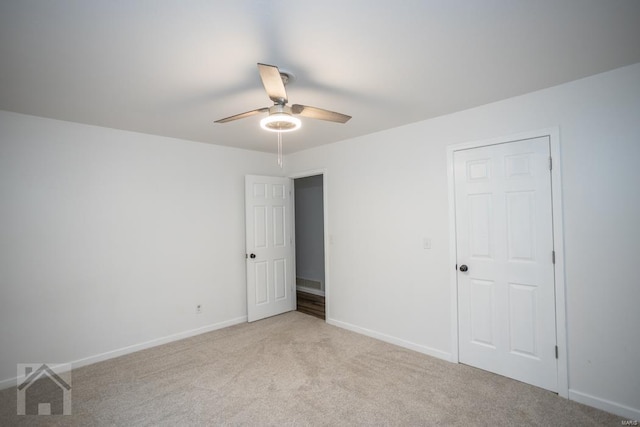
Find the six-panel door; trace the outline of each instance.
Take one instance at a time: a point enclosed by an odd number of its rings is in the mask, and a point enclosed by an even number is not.
[[[551,192],[551,178],[549,164],[549,141],[547,137],[457,151],[454,155],[457,263],[468,267],[466,272],[458,271],[459,356],[460,362],[487,370],[554,391],[557,391],[557,363],[556,356],[554,267],[552,262],[553,240]]]
[[[293,208],[291,196],[291,180],[287,178],[258,176],[246,176],[245,186],[247,272],[247,295],[248,321],[253,321],[290,311],[295,309],[293,270],[293,227],[292,218]]]

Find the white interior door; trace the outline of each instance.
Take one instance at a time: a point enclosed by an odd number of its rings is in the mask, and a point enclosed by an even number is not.
[[[554,391],[558,389],[558,375],[556,353],[555,285],[554,280],[550,149],[548,137],[538,138],[457,151],[454,155],[459,334],[459,361],[464,363]]]
[[[293,235],[293,209],[291,189],[291,182],[290,178],[257,176],[250,175],[245,177],[246,243],[247,292],[248,320],[250,322],[294,310],[296,302],[294,290],[295,285],[293,268],[294,260]]]

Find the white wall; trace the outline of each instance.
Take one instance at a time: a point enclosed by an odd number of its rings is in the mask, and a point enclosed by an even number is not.
[[[329,248],[328,321],[447,359],[451,354],[451,338],[449,269],[453,267],[449,255],[446,145],[488,139],[559,125],[563,182],[570,398],[633,418],[640,419],[640,309],[640,281],[636,267],[640,256],[640,111],[640,63],[575,82],[466,111],[314,149],[287,156],[288,174],[323,168],[327,170],[325,189],[328,195],[329,231],[334,243]],[[422,249],[422,237],[432,238],[432,250]]]
[[[300,278],[319,281],[324,292],[324,240],[323,175],[315,175],[294,180],[295,190],[295,217],[296,253],[296,276]]]
[[[15,385],[16,363],[94,361],[165,340],[247,320],[244,248],[244,174],[282,175],[273,155],[8,113],[0,111],[0,385]],[[202,304],[202,314],[195,314],[196,304]]]

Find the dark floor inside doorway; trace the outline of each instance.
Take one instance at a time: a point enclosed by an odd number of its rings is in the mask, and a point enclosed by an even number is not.
[[[325,320],[325,297],[301,291],[297,291],[297,311],[314,316]]]

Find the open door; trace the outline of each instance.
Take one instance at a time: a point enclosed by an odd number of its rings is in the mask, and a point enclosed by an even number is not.
[[[294,273],[293,220],[293,210],[291,186],[291,179],[287,178],[249,175],[245,179],[246,245],[247,291],[248,321],[251,322],[296,309]]]

